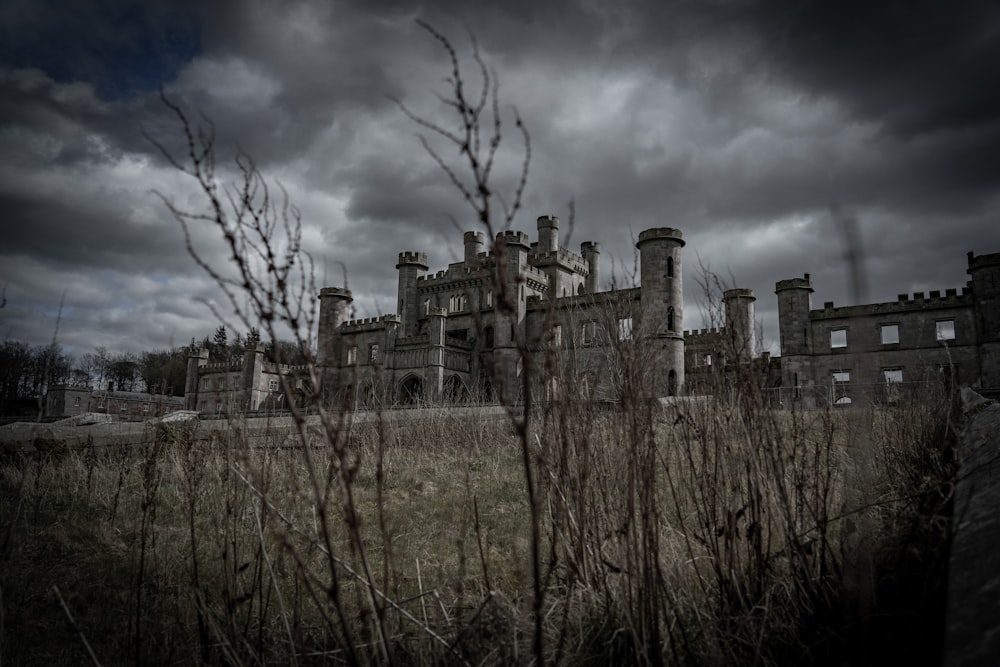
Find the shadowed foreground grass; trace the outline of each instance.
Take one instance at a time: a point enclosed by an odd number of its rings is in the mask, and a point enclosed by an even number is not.
[[[284,664],[299,663],[504,664],[531,660],[532,576],[525,482],[520,443],[505,419],[450,416],[442,410],[420,420],[343,425],[344,457],[315,437],[290,447],[286,432],[275,432],[271,445],[248,447],[242,424],[213,429],[208,423],[157,428],[151,446],[117,445],[32,458],[7,457],[0,468],[3,664],[86,664],[88,644],[102,664],[137,663]],[[806,413],[692,404],[667,415],[637,406],[611,413],[554,404],[531,422],[532,459],[543,512],[540,550],[544,576],[544,646],[547,659],[556,663],[805,664],[901,659],[931,662],[940,651],[940,607],[947,547],[951,468],[947,405]],[[364,549],[353,546],[354,528]]]

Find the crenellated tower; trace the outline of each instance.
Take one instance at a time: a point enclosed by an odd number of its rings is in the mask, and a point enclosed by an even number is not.
[[[417,286],[418,278],[424,276],[428,268],[427,257],[425,253],[419,252],[401,252],[398,256],[398,282],[397,313],[401,319],[400,336],[405,337],[416,335],[419,329],[420,304]]]
[[[640,296],[642,312],[641,319],[634,331],[651,340],[656,357],[652,377],[651,389],[654,396],[672,396],[682,392],[684,384],[683,292],[681,252],[685,244],[681,232],[673,228],[652,228],[641,232],[636,245],[640,254],[640,271],[641,279]]]
[[[581,243],[581,255],[586,262],[589,270],[585,286],[586,292],[593,294],[597,292],[599,288],[599,267],[600,245],[599,243],[589,241]]]
[[[559,218],[552,215],[544,215],[538,217],[536,221],[538,234],[538,248],[539,252],[556,252],[559,248]]]

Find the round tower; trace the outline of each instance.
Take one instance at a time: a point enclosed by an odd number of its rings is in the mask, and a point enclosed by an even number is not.
[[[425,274],[428,267],[426,254],[421,252],[401,252],[398,256],[398,262],[396,266],[398,270],[398,290],[397,313],[401,318],[400,336],[404,337],[416,335],[419,325],[420,307],[417,285],[417,280]]]
[[[198,394],[200,369],[209,363],[209,350],[203,347],[195,348],[193,341],[189,353],[185,383],[185,410],[196,410]]]
[[[806,273],[803,278],[794,278],[776,282],[775,292],[778,298],[778,312],[781,356],[784,357],[810,353],[810,349],[808,332],[809,324],[809,313],[812,308],[811,296],[813,292],[810,275]]]
[[[727,341],[732,347],[731,351],[736,360],[745,362],[753,358],[756,347],[755,328],[755,311],[754,307],[755,297],[752,289],[744,288],[735,288],[724,291],[723,297],[725,316],[725,324],[728,336]]]
[[[641,281],[640,294],[642,314],[637,330],[642,337],[651,338],[657,355],[651,388],[655,396],[669,396],[681,393],[684,383],[683,296],[681,253],[685,243],[679,230],[671,228],[652,228],[641,232],[636,245],[640,254],[640,271]]]
[[[811,296],[813,292],[810,276],[807,272],[804,277],[777,281],[775,290],[778,300],[779,333],[780,337],[782,386],[785,390],[782,400],[802,401],[808,406],[813,404],[814,396],[811,391],[803,392],[802,388],[813,386],[811,347],[809,332],[809,315],[812,305]]]
[[[317,363],[322,366],[336,366],[340,358],[339,354],[339,327],[350,319],[350,307],[353,300],[350,290],[344,288],[328,287],[320,290],[319,329],[317,337],[318,346],[317,355]]]
[[[464,232],[464,261],[466,268],[471,269],[478,268],[478,257],[479,253],[483,252],[484,240],[484,235],[482,232],[470,231]]]
[[[559,247],[559,218],[552,215],[544,215],[537,218],[538,239],[538,252],[556,252]]]
[[[970,276],[976,324],[976,339],[981,362],[980,375],[980,383],[982,387],[992,389],[1000,388],[1000,253],[976,256],[971,250],[968,254],[968,267],[967,272]]]
[[[588,266],[589,272],[586,282],[585,289],[588,293],[596,293],[599,288],[599,266],[600,244],[595,242],[583,242],[581,245],[581,254]]]
[[[977,337],[980,342],[1000,342],[1000,253],[996,253],[976,256],[971,250],[968,254],[968,265],[967,272],[970,276],[974,302],[977,315]]]

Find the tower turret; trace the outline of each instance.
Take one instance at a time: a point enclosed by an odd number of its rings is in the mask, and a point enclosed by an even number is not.
[[[199,386],[199,379],[200,369],[208,364],[209,358],[209,350],[203,347],[195,348],[192,340],[192,345],[189,351],[185,385],[185,410],[196,410]]]
[[[794,278],[776,282],[775,292],[778,298],[778,308],[781,357],[809,353],[810,347],[808,332],[809,312],[812,308],[811,296],[813,292],[810,276],[807,272],[803,278]]]
[[[811,342],[809,332],[809,314],[812,307],[811,296],[813,292],[810,276],[807,272],[803,278],[794,278],[776,282],[775,292],[778,298],[778,308],[781,362],[782,385],[794,400],[806,398],[808,403],[813,400],[812,395],[801,391],[802,386],[811,384]]]
[[[484,240],[484,235],[482,232],[470,231],[464,232],[464,261],[466,268],[471,269],[478,268],[478,257],[479,253],[483,252]]]
[[[735,355],[735,361],[746,362],[753,358],[756,346],[754,304],[756,300],[752,289],[742,288],[727,289],[723,294],[723,298],[725,313],[725,325],[728,336],[727,341],[733,348],[727,352]]]
[[[967,272],[970,276],[976,320],[976,338],[980,352],[981,366],[981,385],[985,388],[995,389],[1000,387],[1000,253],[976,256],[971,250],[968,254],[968,267]]]
[[[319,298],[320,302],[317,362],[320,366],[337,366],[341,359],[340,350],[340,326],[350,318],[350,308],[353,298],[350,290],[344,288],[328,287],[320,290]]]
[[[584,289],[589,293],[596,293],[599,288],[599,266],[600,244],[595,242],[587,242],[581,243],[581,254],[588,266],[589,272]]]
[[[418,318],[420,314],[420,306],[417,288],[417,280],[425,274],[428,268],[426,253],[419,252],[401,252],[398,256],[398,262],[396,266],[398,270],[398,288],[397,313],[401,318],[401,326],[400,335],[404,337],[415,335],[418,331]]]
[[[636,330],[643,336],[651,338],[657,357],[652,373],[651,389],[656,396],[675,395],[682,390],[684,382],[683,299],[683,288],[681,266],[681,251],[685,244],[680,231],[673,228],[652,228],[641,232],[636,245],[640,254],[640,260],[642,320]]]
[[[537,217],[538,241],[538,252],[556,252],[559,247],[559,218],[552,215],[545,215]]]

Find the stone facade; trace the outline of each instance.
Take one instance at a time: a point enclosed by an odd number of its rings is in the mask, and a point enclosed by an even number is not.
[[[45,416],[50,417],[71,417],[89,413],[106,414],[123,421],[132,421],[156,418],[184,408],[184,398],[142,392],[116,391],[112,388],[105,390],[88,386],[70,385],[54,385],[46,391]]]
[[[265,360],[263,346],[258,344],[254,350],[247,350],[243,356],[232,360],[220,362],[210,362],[208,349],[202,348],[192,349],[188,362],[185,395],[185,409],[205,414],[224,415],[273,410],[288,409],[286,395],[301,405],[307,384],[308,370],[307,366],[293,366],[278,364]]]
[[[894,302],[838,307],[829,301],[819,309],[813,309],[811,275],[777,282],[781,358],[780,362],[782,401],[802,401],[808,408],[827,404],[846,405],[861,400],[892,401],[911,391],[932,391],[949,383],[989,390],[1000,388],[1000,253],[977,256],[969,252],[967,273],[971,277],[964,288],[899,295]]]
[[[892,303],[812,309],[810,275],[777,282],[781,358],[756,351],[754,291],[744,288],[727,289],[708,329],[683,330],[683,234],[674,228],[647,228],[637,239],[640,286],[598,292],[599,243],[583,242],[579,254],[559,245],[559,218],[539,216],[536,242],[520,231],[502,231],[487,250],[482,232],[465,232],[463,260],[431,273],[425,252],[399,252],[396,314],[350,320],[352,293],[345,288],[329,287],[320,290],[317,360],[320,387],[309,386],[307,369],[265,363],[261,348],[230,363],[210,363],[206,349],[193,351],[189,364],[185,407],[207,414],[282,409],[286,384],[294,401],[304,401],[307,392],[322,391],[328,400],[347,407],[399,406],[424,401],[523,401],[527,391],[536,401],[571,395],[582,400],[615,401],[629,385],[652,397],[719,393],[739,379],[767,390],[777,405],[849,405],[860,399],[891,400],[914,387],[933,387],[944,381],[988,389],[1000,387],[1000,254],[969,256],[969,284],[964,288],[901,296]],[[522,381],[528,364],[540,370],[532,387]]]
[[[638,235],[641,286],[598,292],[599,243],[582,242],[579,254],[559,245],[559,218],[545,215],[537,219],[537,241],[531,242],[524,232],[506,231],[497,235],[490,251],[484,251],[484,236],[476,231],[464,233],[464,260],[430,274],[424,252],[399,253],[397,313],[363,320],[347,320],[352,295],[344,289],[328,288],[320,293],[319,361],[324,370],[324,385],[359,407],[372,404],[399,405],[421,400],[524,400],[527,390],[539,401],[570,391],[581,399],[616,400],[630,381],[655,397],[682,393],[685,385],[685,334],[683,330],[682,232],[671,228],[651,228]],[[750,358],[753,353],[753,291],[734,289],[726,320],[733,316],[737,325],[719,330],[749,336],[737,346]],[[534,388],[523,381],[526,363],[543,370]],[[643,342],[629,348],[633,357],[641,349],[642,359],[623,359],[625,341]],[[630,362],[644,377],[628,376]]]

